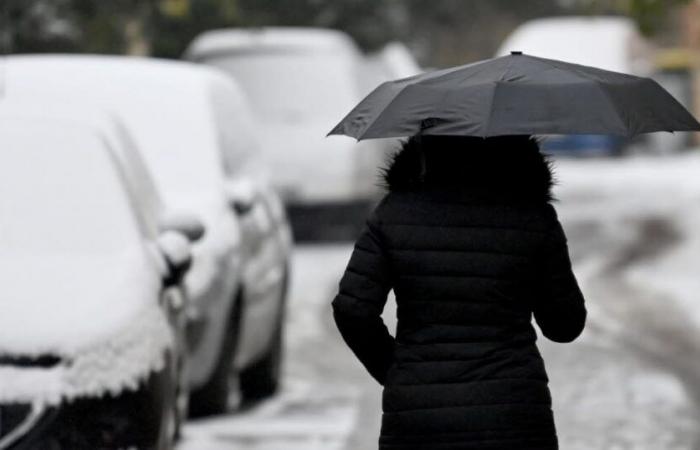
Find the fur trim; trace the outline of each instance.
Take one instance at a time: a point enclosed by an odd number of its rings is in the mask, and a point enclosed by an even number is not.
[[[549,202],[553,200],[552,188],[555,183],[552,164],[540,151],[538,141],[528,136],[504,136],[485,138],[472,137],[423,135],[412,137],[402,144],[402,148],[391,157],[382,172],[384,187],[390,191],[419,191],[427,189],[491,192],[500,198],[511,198],[515,201],[540,201]]]

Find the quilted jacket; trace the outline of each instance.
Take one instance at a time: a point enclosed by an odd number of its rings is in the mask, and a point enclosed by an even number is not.
[[[378,447],[383,450],[558,449],[546,371],[536,344],[537,335],[531,322],[533,315],[543,335],[556,342],[570,342],[582,332],[586,315],[583,297],[572,270],[565,235],[551,202],[552,177],[547,161],[538,151],[536,142],[525,137],[485,139],[427,138],[409,140],[385,173],[389,192],[375,209],[357,242],[333,303],[334,317],[344,339],[372,376],[384,386],[382,427]],[[397,302],[397,330],[392,337],[380,316],[392,288]]]

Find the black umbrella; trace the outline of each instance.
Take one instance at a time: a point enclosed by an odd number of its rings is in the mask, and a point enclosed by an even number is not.
[[[354,108],[329,134],[343,134],[359,139],[398,137],[417,134],[489,136],[503,135],[564,134],[609,134],[631,136],[641,133],[660,131],[700,131],[700,123],[664,89],[651,79],[512,52],[511,55],[433,72],[381,84]]]

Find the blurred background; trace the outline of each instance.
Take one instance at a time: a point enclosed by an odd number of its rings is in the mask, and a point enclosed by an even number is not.
[[[12,118],[25,108],[3,103],[79,100],[116,114],[135,155],[116,158],[145,168],[133,169],[136,185],[143,169],[156,187],[132,189],[132,200],[144,205],[149,195],[162,197],[167,207],[195,212],[194,217],[176,216],[171,227],[194,242],[188,275],[173,282],[187,302],[185,325],[169,324],[176,331],[183,329],[182,364],[190,367],[181,388],[189,392],[190,418],[178,427],[178,449],[303,450],[323,449],[368,450],[376,447],[381,410],[380,390],[344,345],[332,322],[330,303],[364,218],[382,194],[379,170],[399,144],[398,139],[356,143],[351,138],[324,136],[358,101],[381,82],[516,51],[654,78],[698,117],[700,113],[700,0],[431,0],[112,0],[1,0],[0,114]],[[577,274],[589,306],[590,321],[582,337],[570,346],[538,340],[549,372],[561,449],[700,449],[700,140],[692,133],[659,133],[630,139],[604,135],[542,136],[542,148],[555,160],[557,208],[566,229]],[[28,420],[32,393],[23,396],[0,392],[0,449],[56,447],[13,447],[13,431]],[[13,350],[8,333],[0,335],[0,377],[10,365],[48,371],[63,358],[60,348],[48,364],[43,351]],[[75,429],[54,442],[79,442],[84,432],[76,423],[109,406],[98,404],[71,410],[54,427]],[[187,394],[160,405],[151,421],[161,423],[166,408],[183,417]],[[2,145],[32,145],[31,138],[0,130]],[[62,111],[21,113],[22,117],[57,117],[93,115]],[[223,198],[232,216],[224,221],[208,206]],[[14,184],[4,192],[7,215],[15,212]],[[392,301],[384,314],[390,328],[396,327]],[[73,54],[123,55],[119,58],[78,57]],[[95,169],[75,162],[75,174]],[[49,410],[66,410],[61,401],[52,401]],[[94,321],[87,312],[70,320]],[[121,406],[105,420],[113,426]],[[235,286],[212,280],[237,279]],[[31,336],[35,331],[27,324],[21,332]],[[100,400],[100,389],[85,395]]]

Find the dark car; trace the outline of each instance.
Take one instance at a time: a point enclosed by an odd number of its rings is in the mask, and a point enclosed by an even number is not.
[[[172,448],[187,404],[184,339],[186,298],[180,284],[190,262],[189,239],[196,239],[204,229],[191,220],[188,227],[159,227],[145,185],[144,174],[137,175],[115,127],[88,109],[21,104],[3,100],[0,104],[0,239],[3,250],[0,260],[3,300],[0,304],[0,449],[163,449]],[[141,187],[128,181],[140,179]]]

